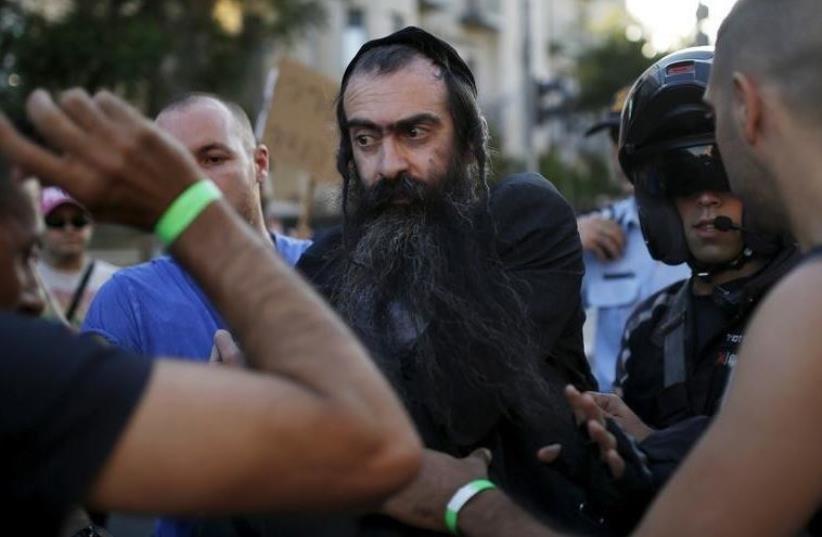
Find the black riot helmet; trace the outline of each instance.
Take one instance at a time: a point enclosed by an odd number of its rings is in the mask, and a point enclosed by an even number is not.
[[[712,47],[698,47],[678,51],[658,61],[641,75],[631,89],[622,112],[618,152],[621,167],[634,186],[642,231],[652,257],[671,265],[694,261],[688,248],[680,217],[672,199],[706,190],[729,191],[729,183],[715,142],[713,117],[710,107],[703,101],[714,54]]]

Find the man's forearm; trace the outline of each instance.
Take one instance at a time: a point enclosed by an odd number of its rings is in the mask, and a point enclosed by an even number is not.
[[[395,423],[399,431],[410,425],[388,386],[367,358],[367,354],[348,329],[301,278],[275,255],[270,246],[241,221],[225,203],[219,202],[211,205],[174,243],[171,252],[201,284],[236,336],[252,367],[273,372],[291,379],[324,397],[330,397],[374,417],[378,421]]]
[[[467,504],[459,514],[459,526],[461,534],[470,537],[499,537],[503,536],[532,537],[562,537],[561,533],[555,532],[542,524],[517,505],[500,490],[492,490],[481,494]]]

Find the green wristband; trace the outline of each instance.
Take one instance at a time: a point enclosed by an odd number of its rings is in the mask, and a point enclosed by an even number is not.
[[[203,179],[193,184],[177,197],[158,220],[155,226],[155,233],[165,246],[171,245],[205,209],[209,205],[214,201],[222,197],[222,193],[210,179]]]
[[[449,532],[454,535],[459,535],[458,526],[458,515],[460,510],[476,495],[485,490],[496,488],[496,485],[487,479],[476,479],[461,487],[453,496],[446,506],[445,515],[445,525]]]

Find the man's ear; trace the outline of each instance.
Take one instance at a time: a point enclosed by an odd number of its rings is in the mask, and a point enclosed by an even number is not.
[[[733,75],[733,118],[747,143],[753,146],[757,144],[761,135],[761,130],[763,109],[762,96],[756,84],[746,75],[736,71]]]
[[[262,185],[264,181],[268,178],[269,172],[269,150],[264,144],[260,143],[255,148],[253,154],[255,166],[257,182]]]

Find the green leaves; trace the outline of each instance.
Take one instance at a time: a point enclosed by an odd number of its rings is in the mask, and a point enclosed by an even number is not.
[[[217,92],[252,109],[258,105],[267,54],[274,47],[291,41],[324,21],[325,15],[319,0],[232,0],[232,7],[240,10],[242,24],[238,32],[229,32],[214,16],[217,0],[85,0],[74,2],[66,14],[58,18],[47,18],[43,14],[25,10],[15,1],[0,7],[0,106],[13,115],[19,115],[22,110],[24,96],[37,86],[52,89],[80,86],[90,91],[105,87],[123,95],[151,114],[176,93],[193,90]]]

